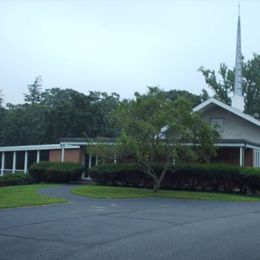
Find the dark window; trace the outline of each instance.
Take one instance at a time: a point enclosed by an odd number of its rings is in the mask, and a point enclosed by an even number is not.
[[[37,161],[37,152],[35,151],[29,151],[28,154],[28,168],[34,163]]]
[[[224,131],[224,119],[220,118],[212,118],[211,120],[210,118],[210,123],[211,127],[215,128],[218,132],[223,133]]]
[[[49,161],[49,150],[41,150],[40,153],[40,161]]]
[[[5,152],[5,169],[12,169],[13,167],[13,152]]]
[[[16,169],[21,170],[25,169],[24,168],[25,152],[23,151],[20,151],[16,152]]]

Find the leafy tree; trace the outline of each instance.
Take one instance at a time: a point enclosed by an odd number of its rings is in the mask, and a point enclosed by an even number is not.
[[[48,107],[48,121],[46,126],[48,134],[51,140],[49,141],[53,142],[57,141],[60,137],[82,137],[87,128],[92,124],[90,117],[91,113],[90,108],[90,101],[88,97],[83,94],[71,89],[67,89],[63,90],[58,88],[52,88],[45,91],[41,94],[42,99],[41,104],[42,104]]]
[[[222,64],[221,62],[220,67],[218,72],[222,80],[218,80],[216,74],[214,70],[204,69],[204,67],[200,67],[199,70],[203,75],[205,79],[205,81],[208,85],[215,93],[214,97],[219,100],[229,105],[231,104],[231,101],[230,94],[233,90],[234,86],[234,71],[229,70],[227,66],[223,62]],[[204,92],[206,95],[205,91],[204,89]]]
[[[202,101],[203,96],[201,95],[196,95],[185,90],[172,89],[168,91],[161,91],[165,92],[166,97],[173,101],[174,101],[179,98],[182,97],[190,100],[191,103],[194,107],[200,104]],[[159,86],[148,86],[148,88],[159,88]]]
[[[177,100],[178,98],[183,97],[190,100],[191,103],[194,107],[200,104],[201,102],[202,101],[200,96],[196,95],[184,90],[177,90],[173,89],[165,92],[167,98],[171,99],[173,101]]]
[[[110,117],[110,113],[116,108],[119,103],[119,96],[113,92],[110,96],[106,93],[92,92],[88,95],[83,94],[71,89],[62,90],[58,88],[51,89],[48,89],[41,94],[42,99],[41,103],[48,106],[50,110],[48,128],[49,136],[53,137],[53,140],[57,140],[61,137],[90,137],[105,136],[109,137],[114,135],[114,132],[110,125],[109,119]]]
[[[114,137],[116,134],[115,129],[111,123],[111,113],[117,108],[120,103],[120,98],[118,94],[117,93],[113,93],[110,95],[104,92],[92,92],[91,90],[89,96],[92,100],[92,108],[94,112],[92,113],[94,122],[93,125],[92,130],[94,133],[90,136],[94,137],[101,136],[110,137]]]
[[[135,93],[135,100],[122,102],[119,107],[114,113],[114,119],[117,126],[121,130],[120,135],[117,140],[117,146],[124,152],[127,150],[132,153],[143,168],[144,172],[150,176],[153,180],[153,185],[154,191],[160,190],[160,184],[166,173],[172,166],[174,162],[185,160],[204,159],[197,157],[201,155],[205,157],[205,153],[209,157],[214,154],[214,144],[216,136],[216,132],[212,129],[196,114],[192,113],[192,104],[186,99],[180,98],[172,102],[163,91],[158,88],[149,88],[148,95],[142,95]],[[157,173],[155,164],[162,166],[162,171]]]
[[[40,94],[40,101],[34,101],[29,103],[16,105],[8,104],[4,110],[4,114],[0,118],[1,125],[0,134],[0,145],[17,145],[51,143],[56,143],[62,137],[80,137],[113,136],[114,134],[109,122],[110,114],[115,108],[119,102],[119,96],[115,94],[110,95],[106,93],[92,92],[88,95],[83,94],[71,89],[65,89],[54,88],[46,90]]]
[[[118,154],[117,147],[115,144],[114,139],[101,137],[96,137],[98,138],[87,138],[86,140],[89,144],[86,146],[86,150],[87,154],[96,155],[101,163],[108,163],[115,162],[116,159],[117,161],[117,152]]]
[[[41,76],[38,76],[34,81],[34,83],[33,84],[29,84],[28,87],[29,94],[24,94],[25,99],[24,97],[25,102],[27,102],[31,104],[35,104],[40,103],[41,99],[41,92],[42,80]]]
[[[243,79],[242,84],[243,91],[245,99],[245,112],[252,115],[256,113],[260,114],[260,60],[260,55],[254,54],[252,59],[247,61],[243,63],[242,70]],[[214,92],[214,97],[219,100],[231,106],[231,97],[234,87],[234,69],[229,69],[224,63],[220,64],[219,73],[220,79],[218,79],[215,70],[204,69],[202,66],[199,70],[204,77],[207,84]]]
[[[34,144],[38,144],[47,143],[48,137],[46,131],[45,125],[48,121],[46,108],[40,105],[34,106],[27,104],[17,105],[7,104],[7,108],[4,115],[3,120],[4,123],[1,128],[2,137],[0,141],[1,145],[17,145]]]
[[[4,106],[3,105],[4,100],[3,97],[2,89],[0,89],[0,107]]]
[[[207,91],[204,89],[202,89],[202,93],[200,95],[201,102],[203,102],[207,100],[208,98],[209,100],[209,95]]]
[[[260,55],[254,54],[253,58],[245,63],[243,65],[243,72],[242,70],[243,78],[243,89],[245,97],[245,112],[249,114],[253,115],[257,112],[260,116]]]

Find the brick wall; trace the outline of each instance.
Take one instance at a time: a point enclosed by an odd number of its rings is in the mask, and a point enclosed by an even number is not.
[[[223,148],[219,148],[217,151],[217,157],[213,159],[214,162],[227,163],[225,164],[239,165],[240,157],[240,148],[238,147],[233,148],[227,147]],[[249,167],[253,167],[253,150],[248,148],[244,150],[244,166]]]
[[[246,167],[253,167],[253,149],[245,149],[245,153],[244,156],[245,154],[244,162]]]
[[[65,149],[64,160],[66,162],[70,162],[81,163],[81,154],[80,149]],[[61,150],[51,150],[49,156],[49,161],[56,162],[60,162],[61,160]]]

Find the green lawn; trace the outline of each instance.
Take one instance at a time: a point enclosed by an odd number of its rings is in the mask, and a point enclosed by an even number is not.
[[[260,202],[260,197],[247,196],[241,195],[221,193],[202,192],[180,191],[174,191],[162,190],[156,193],[149,189],[135,188],[115,187],[107,186],[84,185],[70,190],[73,194],[92,198],[107,199],[117,199],[138,198],[155,197],[168,198],[181,199],[204,200],[211,200],[228,201],[251,202]]]
[[[37,191],[40,187],[41,188],[51,187],[51,185],[37,184],[34,185],[27,185],[15,186],[1,187],[0,190],[0,208],[20,207],[25,206],[29,206],[42,205],[54,203],[61,203],[66,202],[66,200],[58,198],[52,198],[45,195],[38,194]]]

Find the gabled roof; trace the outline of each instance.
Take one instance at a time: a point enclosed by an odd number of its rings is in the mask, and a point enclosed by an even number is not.
[[[213,98],[211,98],[209,99],[197,106],[193,108],[193,111],[196,112],[204,112],[216,106],[220,107],[236,115],[241,118],[242,118],[259,127],[260,127],[260,121],[251,116],[244,113],[237,109],[223,103]]]

